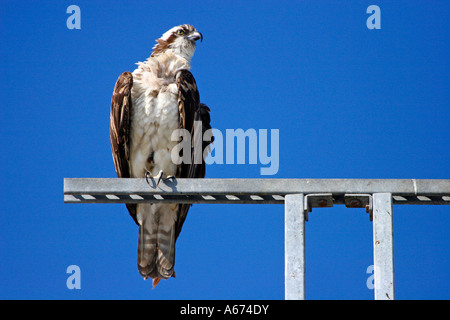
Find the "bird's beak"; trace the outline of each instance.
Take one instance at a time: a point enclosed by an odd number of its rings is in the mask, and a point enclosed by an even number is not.
[[[196,41],[200,39],[202,42],[203,38],[203,37],[201,33],[197,31],[195,31],[195,32],[188,36],[187,38],[192,41]]]

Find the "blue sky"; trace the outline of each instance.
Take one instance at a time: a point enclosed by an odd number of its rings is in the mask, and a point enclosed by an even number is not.
[[[280,129],[279,172],[272,178],[450,178],[449,29],[450,2],[446,1],[177,1],[2,1],[0,13],[2,90],[1,136],[0,295],[1,299],[284,299],[284,218],[282,205],[193,205],[177,244],[176,278],[161,282],[156,289],[151,290],[151,282],[142,280],[136,266],[137,228],[122,204],[63,204],[63,177],[115,177],[109,142],[109,115],[112,90],[120,72],[134,70],[136,62],[146,60],[157,38],[174,25],[192,23],[204,36],[193,59],[192,68],[203,101],[210,106],[213,127],[219,129]],[[371,221],[363,210],[336,207],[312,211],[306,226],[306,296],[310,299],[373,299],[373,291],[367,288],[367,268],[373,264]],[[395,285],[397,299],[450,299],[450,268],[450,211],[448,206],[394,206]],[[207,177],[261,178],[261,164],[213,165],[207,167]],[[368,30],[366,9],[371,3],[381,7],[381,30]],[[81,8],[81,30],[68,30],[66,8],[73,3]],[[79,265],[81,272],[81,290],[69,290],[66,286],[68,265]]]

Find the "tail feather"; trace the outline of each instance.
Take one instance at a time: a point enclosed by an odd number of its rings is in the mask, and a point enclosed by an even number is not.
[[[156,258],[155,260],[157,250],[156,245],[156,234],[149,232],[148,228],[144,225],[139,225],[138,251],[138,269],[140,274],[146,279],[149,277],[151,278],[155,278],[158,276],[156,268]]]
[[[162,278],[166,279],[172,276],[174,272],[175,256],[175,224],[173,223],[168,226],[160,223],[158,228],[157,245],[157,253],[156,264],[158,272]]]
[[[174,268],[175,260],[175,237],[176,219],[174,219],[174,214],[177,210],[173,210],[166,206],[159,207],[155,205],[144,211],[138,206],[139,237],[138,244],[138,268],[140,273],[145,279],[152,278],[154,286],[159,282],[159,279],[167,279],[175,276]]]

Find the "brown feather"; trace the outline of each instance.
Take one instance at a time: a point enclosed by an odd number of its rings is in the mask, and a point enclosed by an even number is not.
[[[192,149],[191,156],[191,162],[187,164],[182,162],[179,178],[205,178],[205,163],[203,159],[201,164],[195,164],[194,159],[194,148],[193,148],[195,128],[194,127],[194,121],[202,121],[202,132],[196,133],[202,136],[209,129],[211,129],[209,112],[211,110],[204,104],[200,103],[200,98],[196,83],[194,78],[190,71],[186,70],[181,70],[177,75],[178,97],[178,101],[180,116],[180,128],[188,130],[191,134]],[[191,204],[182,204],[179,211],[176,229],[176,239],[179,235]],[[214,138],[209,141],[202,141],[202,148],[201,152],[211,143],[213,142]]]
[[[131,72],[124,72],[119,77],[115,85],[111,102],[110,125],[110,137],[113,159],[116,173],[119,178],[130,178],[129,162],[129,141],[130,119],[132,104],[131,95],[131,91],[133,84],[133,78]],[[137,224],[136,215],[136,204],[126,204],[127,209],[134,220]]]

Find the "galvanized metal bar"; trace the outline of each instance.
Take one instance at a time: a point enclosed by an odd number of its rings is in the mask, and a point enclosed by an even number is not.
[[[394,257],[393,234],[393,214],[392,195],[389,193],[375,193],[373,196],[373,235],[374,257],[374,279],[375,285],[374,292],[376,300],[394,300]]]
[[[304,194],[290,194],[285,196],[285,300],[305,300],[305,226],[304,203]]]
[[[364,207],[373,217],[375,298],[376,299],[394,299],[393,229],[393,204],[401,204],[450,205],[450,179],[239,179],[178,179],[162,180],[158,186],[155,182],[142,179],[94,178],[64,178],[64,202],[69,203],[131,203],[154,202],[189,203],[218,203],[285,204],[285,299],[305,299],[305,214],[314,207],[329,207],[335,204],[344,204],[348,207]]]
[[[147,183],[145,179],[91,178],[64,178],[64,185],[65,202],[82,203],[124,203],[155,202],[160,201],[190,203],[283,203],[283,197],[288,194],[317,194],[330,193],[336,199],[343,198],[347,194],[392,193],[395,204],[450,204],[450,180],[404,179],[177,179],[162,181],[159,185]]]

